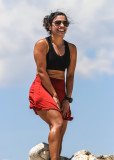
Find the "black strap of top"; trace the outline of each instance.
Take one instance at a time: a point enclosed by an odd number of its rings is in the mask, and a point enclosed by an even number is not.
[[[70,54],[69,45],[68,47],[68,42],[64,40],[65,48],[65,50],[66,54]],[[52,50],[53,48],[53,47],[50,37],[46,37],[49,47],[49,50]]]

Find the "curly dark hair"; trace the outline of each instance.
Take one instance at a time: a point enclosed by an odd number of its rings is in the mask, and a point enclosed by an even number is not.
[[[67,21],[70,23],[65,13],[58,11],[54,12],[50,12],[52,13],[50,15],[46,15],[43,20],[43,25],[46,30],[50,35],[51,33],[50,29],[49,31],[49,26],[52,26],[52,22],[55,17],[59,15],[64,15]]]

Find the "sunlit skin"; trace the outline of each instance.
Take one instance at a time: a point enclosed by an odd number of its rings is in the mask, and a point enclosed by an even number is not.
[[[48,41],[47,43],[46,39],[42,39],[38,41],[37,42],[34,48],[34,56],[37,67],[37,74],[39,75],[43,85],[49,92],[52,96],[57,105],[60,110],[63,110],[63,113],[64,117],[67,113],[69,108],[69,102],[66,100],[63,101],[61,105],[58,98],[57,99],[57,94],[55,90],[52,85],[49,77],[52,77],[58,79],[66,79],[66,84],[67,96],[70,97],[72,93],[73,87],[74,73],[76,64],[77,54],[76,46],[70,43],[68,43],[70,52],[70,64],[68,68],[67,67],[67,71],[66,78],[64,71],[50,70],[46,70],[46,56],[49,50]],[[38,111],[37,114],[49,125],[50,131],[48,138],[49,144],[49,148],[51,160],[59,160],[59,156],[61,152],[62,147],[62,143],[63,137],[65,133],[67,126],[67,120],[63,120],[61,113],[56,110],[45,110],[43,111]],[[54,22],[57,20],[65,21],[66,19],[66,17],[62,15],[58,15],[58,16],[54,18],[52,24],[49,28],[51,32],[51,38],[52,44],[54,48],[56,53],[60,56],[64,55],[65,51],[65,47],[63,37],[64,39],[65,34],[67,31],[68,27],[65,27],[61,22],[61,25],[59,26],[55,26]]]

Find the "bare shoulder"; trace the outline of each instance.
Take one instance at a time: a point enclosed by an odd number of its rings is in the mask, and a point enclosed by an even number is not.
[[[73,44],[68,42],[69,49],[71,54],[76,54],[77,56],[77,49],[76,45]]]
[[[34,51],[41,51],[42,53],[42,51],[47,53],[49,48],[47,40],[44,38],[42,39],[41,39],[36,42],[34,47]]]
[[[48,46],[47,40],[44,38],[39,40],[38,40],[35,45],[36,46],[43,45],[44,46]]]

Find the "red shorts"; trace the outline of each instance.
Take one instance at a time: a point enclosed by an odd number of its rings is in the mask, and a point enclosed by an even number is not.
[[[71,114],[70,105],[69,108],[69,112],[67,116],[65,117],[64,118],[61,110],[60,112],[60,110],[57,106],[54,100],[50,94],[43,86],[41,82],[41,80],[39,76],[37,75],[35,79],[30,88],[29,94],[30,108],[31,110],[32,108],[37,115],[36,111],[45,110],[53,109],[58,110],[61,114],[64,120],[72,120],[73,118],[72,116],[71,118]],[[58,96],[60,102],[61,104],[65,96],[65,81],[61,79],[50,78],[52,84]]]

